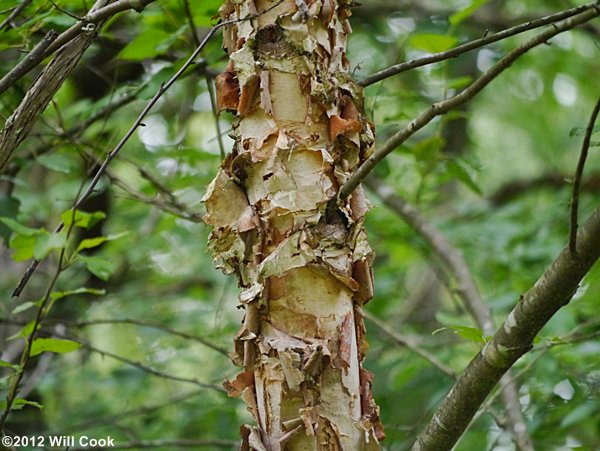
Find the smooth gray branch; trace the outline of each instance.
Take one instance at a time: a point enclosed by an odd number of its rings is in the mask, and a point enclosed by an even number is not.
[[[490,309],[481,296],[471,272],[461,252],[452,245],[439,230],[424,217],[419,210],[409,204],[389,187],[372,176],[368,176],[365,181],[365,185],[381,198],[385,205],[393,211],[418,233],[425,241],[442,262],[444,266],[457,282],[456,293],[481,330],[487,335],[491,335],[494,330],[492,315]],[[503,376],[501,391],[503,404],[507,412],[508,421],[506,426],[521,451],[533,450],[533,446],[525,425],[525,420],[519,400],[517,387],[511,375],[508,373]]]
[[[454,58],[472,50],[486,46],[490,44],[524,32],[528,31],[569,18],[586,11],[597,7],[599,2],[595,1],[590,3],[569,9],[550,15],[523,23],[494,34],[489,35],[463,44],[449,50],[428,55],[421,58],[415,59],[398,64],[373,74],[360,81],[359,85],[366,87],[390,77],[412,69]]]
[[[119,13],[130,9],[134,9],[140,11],[147,5],[156,0],[119,0],[106,6],[106,2],[102,2],[102,6],[98,8],[94,7],[86,16],[59,35],[52,31],[54,39],[48,43],[39,51],[37,51],[39,46],[45,43],[46,37],[18,65],[0,80],[0,94],[48,57],[74,39],[82,34],[94,34],[101,26],[104,21],[113,16]]]
[[[577,254],[577,241],[578,215],[580,188],[586,161],[591,143],[591,139],[596,121],[600,112],[600,98],[599,98],[592,112],[585,134],[573,184],[573,188],[571,202],[571,212],[570,233],[569,248],[573,254]]]
[[[507,54],[469,86],[458,94],[446,100],[435,103],[390,138],[366,160],[342,187],[339,193],[339,199],[345,199],[350,195],[373,169],[377,165],[389,154],[409,138],[428,124],[435,118],[466,103],[479,93],[505,70],[509,68],[517,59],[533,48],[546,42],[553,37],[584,23],[600,15],[600,3],[596,2],[593,8],[552,27],[536,36]]]
[[[91,44],[95,37],[95,33],[86,33],[69,42],[44,69],[27,92],[20,104],[7,120],[0,132],[0,173],[6,165],[16,149],[27,136],[29,132],[50,101],[77,64],[85,51]],[[92,8],[92,12],[101,8],[110,0],[98,0]]]
[[[429,451],[450,450],[458,440],[483,402],[501,378],[514,364],[519,358],[532,349],[534,339],[543,327],[561,307],[568,304],[578,288],[581,281],[600,256],[600,205],[577,233],[578,251],[577,255],[572,254],[567,245],[530,290],[521,297],[518,303],[491,339],[470,363],[444,400],[431,420],[413,446],[412,451]]]

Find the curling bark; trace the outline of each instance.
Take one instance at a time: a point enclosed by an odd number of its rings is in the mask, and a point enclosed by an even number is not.
[[[242,397],[256,421],[256,426],[242,425],[243,450],[377,450],[384,433],[371,392],[372,375],[361,366],[367,346],[361,306],[373,296],[371,263],[373,255],[362,223],[368,206],[360,188],[345,200],[336,202],[339,188],[372,152],[374,138],[372,125],[365,116],[361,89],[350,79],[345,52],[351,1],[347,0],[226,0],[220,10],[222,20],[239,20],[224,29],[224,47],[230,55],[230,66],[216,79],[219,111],[228,110],[236,115],[233,130],[235,144],[204,197],[207,210],[205,221],[213,227],[209,244],[219,268],[236,275],[241,288],[240,303],[246,312],[239,332],[235,338],[234,362],[244,368],[235,380],[224,382],[230,395]]]

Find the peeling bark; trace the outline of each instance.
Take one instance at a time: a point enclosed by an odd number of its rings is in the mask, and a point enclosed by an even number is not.
[[[361,89],[351,80],[345,55],[350,1],[344,0],[226,0],[220,11],[223,21],[258,16],[225,28],[224,45],[230,56],[229,68],[217,78],[219,109],[236,113],[234,127],[235,145],[204,197],[208,213],[204,220],[213,227],[209,243],[217,264],[224,272],[236,275],[241,288],[240,305],[246,310],[241,329],[235,337],[234,362],[244,369],[235,380],[224,383],[230,395],[242,397],[256,421],[256,426],[242,426],[243,450],[377,450],[384,435],[377,407],[371,395],[372,375],[361,366],[367,346],[361,306],[373,296],[371,263],[373,256],[362,222],[369,206],[360,189],[341,203],[330,202],[357,167],[371,154],[374,140],[372,124],[365,118]]]

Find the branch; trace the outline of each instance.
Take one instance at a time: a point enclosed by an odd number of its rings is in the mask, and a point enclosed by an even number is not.
[[[376,193],[383,201],[386,206],[396,213],[422,237],[434,252],[438,256],[457,282],[456,292],[468,311],[485,335],[491,335],[494,330],[492,315],[490,309],[481,296],[471,272],[461,252],[451,245],[440,231],[423,217],[419,210],[411,206],[403,199],[395,194],[391,188],[378,181],[375,177],[369,176],[365,181],[365,185]],[[503,378],[503,383],[501,388],[503,404],[507,412],[508,418],[507,427],[509,432],[521,451],[534,450],[525,425],[525,420],[519,400],[517,387],[511,375],[507,373]]]
[[[86,16],[59,35],[52,31],[54,39],[43,48],[42,51],[34,52],[39,45],[31,52],[27,56],[21,63],[0,80],[0,94],[2,94],[5,90],[39,64],[46,58],[83,33],[88,34],[93,34],[99,29],[104,21],[113,16],[121,12],[131,9],[135,9],[140,11],[148,4],[155,0],[119,0],[114,3],[104,6],[108,2],[103,2],[100,8],[93,8]]]
[[[453,58],[470,51],[527,31],[531,30],[569,18],[581,13],[598,7],[598,1],[590,3],[569,9],[537,19],[529,21],[488,36],[465,43],[447,51],[435,53],[421,58],[415,59],[395,65],[371,75],[359,82],[359,85],[366,87],[390,77],[415,68],[420,67]]]
[[[225,390],[221,387],[217,385],[201,382],[196,379],[182,377],[166,373],[147,366],[143,364],[126,358],[108,351],[99,349],[87,343],[62,334],[56,334],[56,336],[70,340],[79,343],[84,348],[95,353],[117,360],[127,365],[134,367],[154,376],[156,376],[164,379],[187,383],[219,392],[225,393]]]
[[[22,1],[18,6],[14,8],[8,17],[1,23],[0,24],[0,32],[4,30],[5,27],[6,29],[17,16],[30,4],[32,0],[22,0]]]
[[[57,430],[51,430],[47,435],[67,435],[75,432],[84,431],[102,425],[109,424],[113,424],[122,419],[130,419],[139,415],[144,415],[166,407],[174,405],[205,393],[205,389],[187,392],[171,397],[160,403],[147,406],[143,406],[133,409],[121,411],[115,414],[83,421]]]
[[[532,190],[548,187],[557,188],[565,187],[568,183],[569,176],[558,173],[547,173],[536,178],[532,178],[519,180],[513,180],[502,185],[497,190],[487,197],[488,201],[493,205],[503,205],[516,197]],[[582,182],[581,189],[592,192],[596,192],[600,191],[600,173],[594,173]]]
[[[553,37],[576,26],[586,22],[600,15],[600,4],[596,3],[593,8],[545,31],[508,53],[467,88],[455,96],[432,105],[425,111],[386,141],[382,147],[374,152],[359,168],[342,187],[338,195],[339,199],[345,199],[351,194],[372,170],[382,160],[410,137],[431,122],[434,118],[462,105],[472,99],[505,70],[509,68],[517,59],[533,48],[546,42]]]
[[[449,367],[442,362],[434,355],[423,349],[416,343],[412,337],[398,334],[394,331],[386,324],[374,315],[365,310],[364,314],[366,318],[374,324],[385,334],[401,346],[405,347],[431,364],[447,376],[454,380],[457,378],[457,374]]]
[[[108,166],[142,123],[143,119],[162,96],[184,73],[194,62],[209,41],[220,28],[236,23],[254,19],[259,16],[267,13],[281,4],[283,0],[279,0],[270,7],[258,14],[253,14],[243,18],[224,22],[212,27],[206,35],[201,43],[183,65],[167,82],[160,85],[159,89],[140,114],[125,136],[121,139],[114,149],[109,153],[91,181],[87,189],[76,201],[71,209],[74,210],[80,207],[88,198],[93,192]],[[13,292],[12,298],[18,297],[25,287],[39,264],[39,260],[33,260]],[[2,155],[3,149],[1,145],[2,142],[0,138],[0,172],[3,168]],[[65,226],[62,222],[55,228],[55,233],[59,232]]]
[[[600,256],[600,207],[598,207],[577,234],[578,252],[575,256],[566,246],[542,276],[529,291],[525,293],[499,329],[476,357],[469,364],[413,446],[413,451],[421,451],[451,449],[458,440],[485,399],[503,375],[519,358],[532,349],[534,339],[542,328],[562,306],[568,304],[578,288],[580,282]]]
[[[577,168],[574,180],[571,202],[571,210],[570,233],[569,247],[571,252],[575,255],[577,252],[577,240],[578,217],[579,198],[581,182],[586,161],[588,155],[595,123],[600,112],[600,98],[599,98],[594,108],[587,127]]]
[[[125,324],[136,325],[160,330],[168,333],[174,335],[200,343],[221,354],[228,357],[229,353],[225,350],[202,337],[175,330],[166,326],[161,322],[146,320],[128,319],[101,319],[86,321],[65,321],[57,318],[56,322],[63,323],[69,327],[73,327],[82,328],[95,325],[114,324]]]
[[[486,335],[493,333],[493,326],[490,311],[481,298],[479,291],[462,254],[447,241],[443,234],[423,217],[419,210],[410,205],[399,196],[395,195],[393,189],[379,181],[375,177],[369,176],[365,181],[365,185],[381,198],[385,205],[397,214],[420,235],[440,259],[457,281],[456,292],[473,318]]]
[[[0,80],[0,94],[4,92],[11,85],[24,75],[42,60],[44,59],[45,52],[50,45],[57,39],[58,33],[52,30],[51,29],[44,37],[27,55],[23,60],[22,60]]]
[[[95,33],[86,33],[69,43],[44,69],[27,92],[24,98],[16,109],[6,121],[3,128],[0,132],[0,172],[5,167],[15,150],[27,136],[36,121],[45,109],[50,101],[74,68],[85,51],[91,44],[95,37]],[[109,0],[97,0],[92,10],[96,9],[106,4]]]

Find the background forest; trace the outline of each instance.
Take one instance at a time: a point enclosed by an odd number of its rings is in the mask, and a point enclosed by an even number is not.
[[[235,282],[215,270],[206,247],[208,228],[202,223],[204,191],[232,144],[227,113],[216,122],[208,87],[228,63],[217,32],[196,63],[162,96],[107,169],[92,194],[75,215],[70,209],[106,156],[126,134],[148,102],[189,57],[213,24],[220,0],[163,0],[152,2],[139,13],[131,9],[111,16],[0,175],[0,413],[18,371],[24,343],[36,316],[43,318],[38,341],[27,361],[18,396],[3,428],[12,435],[69,434],[114,438],[121,448],[237,449],[240,424],[252,421],[241,400],[228,398],[220,383],[238,373],[228,357],[240,320]],[[572,184],[587,123],[600,93],[600,23],[597,18],[526,53],[469,102],[433,121],[380,163],[366,183],[373,208],[366,223],[375,253],[375,298],[366,306],[369,349],[365,366],[375,374],[374,393],[387,434],[384,449],[408,450],[460,373],[490,335],[468,312],[461,296],[465,271],[470,271],[497,326],[568,242]],[[537,450],[600,449],[600,266],[596,265],[584,280],[574,298],[540,333],[533,349],[512,369],[529,435]],[[410,1],[366,0],[354,7],[348,57],[357,80],[403,61],[446,50],[524,22],[584,4],[565,0],[446,0]],[[543,30],[535,29],[474,50],[454,58],[389,77],[365,88],[366,106],[381,144],[433,103],[457,94],[507,53]],[[52,30],[63,33],[92,7],[92,0],[0,0],[0,76],[4,76]],[[520,437],[508,425],[505,405],[494,391],[456,448],[460,450],[514,450]],[[600,189],[599,135],[594,134],[581,186],[580,223],[597,207]],[[46,62],[4,88],[0,98],[0,122],[5,125]],[[34,257],[42,262],[19,297],[11,296]],[[62,220],[66,232],[52,233]]]

